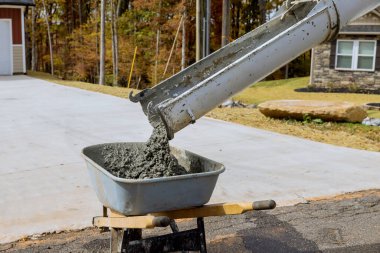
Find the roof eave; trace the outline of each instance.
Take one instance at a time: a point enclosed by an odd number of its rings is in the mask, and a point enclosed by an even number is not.
[[[5,5],[20,6],[35,6],[35,3],[23,3],[7,2],[2,2],[1,1],[0,6]]]
[[[353,32],[348,31],[344,32],[340,32],[339,35],[380,35],[380,32]]]

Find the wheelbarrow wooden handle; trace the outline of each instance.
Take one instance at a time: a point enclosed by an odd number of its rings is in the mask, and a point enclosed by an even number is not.
[[[276,202],[273,200],[266,200],[262,201],[257,201],[253,202],[252,206],[252,210],[267,210],[274,209],[276,206]]]
[[[170,218],[163,216],[131,216],[127,217],[126,216],[122,217],[93,217],[93,225],[100,228],[102,227],[117,228],[131,228],[142,229],[158,227],[167,227],[170,223]]]
[[[165,216],[171,219],[181,219],[188,218],[205,217],[214,216],[235,215],[242,214],[248,211],[259,210],[264,210],[275,209],[276,205],[275,201],[271,200],[266,200],[264,201],[248,202],[228,203],[214,204],[193,208],[178,210],[155,213],[150,214],[156,216]]]

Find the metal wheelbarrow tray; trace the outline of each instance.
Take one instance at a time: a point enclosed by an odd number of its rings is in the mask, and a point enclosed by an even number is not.
[[[117,177],[108,172],[104,167],[104,156],[102,153],[105,146],[112,145],[116,145],[121,143],[109,143],[107,144],[101,144],[87,147],[82,150],[82,155],[86,161],[92,186],[96,192],[98,198],[103,205],[113,210],[126,215],[140,215],[155,212],[174,210],[200,206],[208,202],[215,187],[219,174],[225,170],[224,165],[198,155],[188,151],[171,147],[171,152],[178,161],[190,174],[177,176],[147,179],[126,179]],[[145,143],[122,143],[124,145],[132,146],[134,145],[141,146]]]

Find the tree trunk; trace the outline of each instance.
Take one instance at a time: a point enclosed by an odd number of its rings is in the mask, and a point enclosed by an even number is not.
[[[285,69],[285,79],[288,79],[289,77],[289,64],[286,64]]]
[[[105,7],[105,1],[107,0],[101,0],[100,22],[100,65],[99,84],[101,85],[105,85]]]
[[[266,23],[266,0],[259,0],[259,4],[260,18],[260,23],[261,25],[265,23]]]
[[[47,27],[48,38],[49,44],[50,55],[51,71],[51,75],[54,75],[54,69],[53,56],[52,43],[50,30],[50,26],[48,18],[47,10],[46,7],[45,0],[42,0],[44,10],[45,14],[45,20]]]
[[[36,60],[35,58],[36,70],[37,71],[41,70],[41,61],[38,59],[41,59],[40,54],[42,43],[42,41],[41,34],[36,33],[35,36],[36,43],[35,46],[35,54]]]
[[[96,70],[96,74],[94,78],[94,84],[99,83],[100,81],[100,70],[99,72],[100,64],[100,59],[97,59]],[[100,50],[99,46],[100,47],[98,38],[96,36],[95,41],[95,54],[100,56],[99,52]],[[94,12],[94,17],[96,21],[98,20],[98,15],[100,14],[99,10],[99,6],[97,1],[96,8],[96,9]],[[97,35],[99,32],[99,27],[98,23],[96,23],[96,27],[95,29]],[[98,77],[98,80],[95,79]]]
[[[118,16],[120,5],[120,0],[112,0],[111,3],[112,22],[111,26],[112,30],[112,48],[113,68],[113,86],[117,86],[118,84],[118,63],[119,61],[118,56],[119,52],[118,47],[118,20]]]
[[[203,35],[203,15],[203,1],[201,0],[196,0],[196,61],[198,61],[202,59],[203,57]]]
[[[182,32],[182,45],[181,55],[182,53],[181,62],[181,70],[185,69],[186,67],[186,26],[187,14],[186,1],[184,1],[184,10],[183,15]]]
[[[237,10],[236,17],[236,39],[240,37],[240,15],[241,9],[241,5],[240,2],[237,6],[236,12]]]
[[[78,0],[78,11],[79,25],[80,27],[82,24],[82,6],[81,1],[83,0]]]
[[[35,12],[35,8],[32,8],[32,27],[31,50],[31,69],[32,71],[36,71],[36,40],[35,35],[36,37],[35,30],[35,19],[36,17]]]
[[[82,45],[83,43],[83,39],[82,22],[82,5],[81,1],[83,0],[78,0],[78,7],[79,11],[78,9],[79,21],[79,25],[80,41]],[[82,54],[81,59],[81,64],[84,65],[84,58]]]
[[[221,40],[222,47],[227,45],[229,43],[230,33],[230,0],[223,0],[223,8],[222,13],[223,11],[222,18],[222,36]]]
[[[204,50],[203,57],[206,57],[210,52],[210,25],[211,17],[211,0],[205,0],[204,9],[204,38],[204,46],[203,44]]]
[[[155,62],[154,79],[154,84],[156,84],[159,82],[158,79],[158,70],[159,56],[160,38],[160,22],[161,12],[162,0],[160,0],[159,5],[159,9],[157,14],[158,18],[158,27],[156,37],[156,53]]]
[[[74,31],[75,25],[74,7],[73,4],[74,0],[71,0],[70,3],[71,20],[70,27],[70,34]]]
[[[231,35],[233,39],[236,39],[236,4],[233,4],[232,7],[232,19],[231,17],[232,23],[232,31]]]

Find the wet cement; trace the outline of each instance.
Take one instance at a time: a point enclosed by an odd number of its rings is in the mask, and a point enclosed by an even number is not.
[[[178,164],[177,160],[170,152],[169,141],[165,127],[163,125],[159,125],[154,128],[153,132],[146,144],[141,146],[133,146],[122,144],[106,146],[103,151],[105,168],[112,174],[120,178],[137,179],[143,179],[165,177],[187,174],[187,172],[185,168]]]

